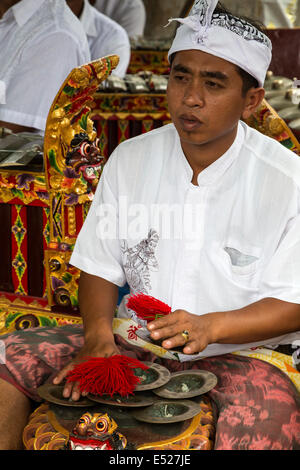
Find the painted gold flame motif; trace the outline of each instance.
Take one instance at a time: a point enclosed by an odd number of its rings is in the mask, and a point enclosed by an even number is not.
[[[109,56],[74,69],[62,85],[51,107],[48,117],[44,144],[45,166],[47,186],[49,191],[61,191],[67,194],[73,194],[82,195],[94,190],[98,182],[104,160],[101,156],[99,141],[90,116],[94,99],[94,94],[97,90],[101,82],[105,80],[117,65],[119,60],[117,56]]]

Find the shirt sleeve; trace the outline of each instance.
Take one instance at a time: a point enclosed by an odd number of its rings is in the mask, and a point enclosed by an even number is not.
[[[89,61],[89,51],[83,47],[76,41],[74,37],[66,32],[54,32],[39,40],[29,41],[22,55],[20,62],[16,68],[7,87],[6,100],[6,104],[0,106],[0,119],[4,121],[35,128],[44,131],[48,113],[54,99],[64,81],[72,69]]]
[[[260,286],[260,298],[265,298],[270,297],[289,302],[300,304],[300,216],[300,212],[293,219],[288,222],[280,242],[272,258],[265,269]]]
[[[125,274],[122,265],[122,260],[119,237],[119,229],[118,200],[117,191],[113,188],[113,184],[115,173],[117,151],[116,149],[106,164],[102,174],[92,203],[86,219],[78,236],[70,262],[73,265],[86,273],[100,277],[120,287],[124,286],[126,282]]]

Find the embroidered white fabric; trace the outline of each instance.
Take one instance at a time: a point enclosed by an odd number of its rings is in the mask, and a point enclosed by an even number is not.
[[[169,60],[173,53],[185,50],[196,49],[214,55],[230,62],[238,66],[257,79],[259,86],[263,86],[265,79],[272,57],[272,44],[268,37],[248,23],[233,16],[229,16],[224,13],[214,13],[218,0],[196,0],[189,16],[185,18],[171,18],[168,24],[173,21],[177,21],[182,24],[177,30],[174,40],[168,54]]]

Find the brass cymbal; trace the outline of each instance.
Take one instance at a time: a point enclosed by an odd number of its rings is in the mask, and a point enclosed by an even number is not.
[[[188,370],[172,373],[169,382],[160,388],[154,390],[152,392],[161,397],[171,399],[185,399],[201,395],[206,393],[215,387],[217,383],[217,377],[211,372],[204,370]]]
[[[82,407],[93,406],[95,405],[92,401],[85,397],[81,396],[79,400],[75,401],[69,398],[64,398],[62,394],[65,385],[56,385],[49,383],[41,386],[37,389],[39,396],[48,402],[64,406],[71,407]]]

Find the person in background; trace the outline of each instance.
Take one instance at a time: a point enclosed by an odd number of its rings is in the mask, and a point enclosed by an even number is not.
[[[113,72],[114,75],[117,75],[123,78],[127,70],[130,59],[130,43],[127,33],[123,27],[105,15],[96,10],[91,4],[93,0],[67,0],[67,3],[73,12],[80,20],[87,37],[90,49],[91,60],[95,60],[108,55],[115,54],[119,56],[120,60],[119,64]]]
[[[261,0],[262,8],[262,21],[266,26],[268,28],[293,28],[296,18],[296,13],[298,0]]]
[[[2,0],[0,7],[0,45],[0,127],[10,128],[13,132],[30,131],[44,132],[49,110],[53,100],[60,87],[72,69],[90,61],[90,53],[86,36],[80,22],[72,13],[64,0]]]
[[[238,16],[242,15],[251,18],[255,17],[268,28],[292,28],[297,25],[297,7],[300,13],[300,4],[299,0],[250,0],[239,0],[238,2],[235,0],[223,0],[222,5],[231,11],[234,15]],[[300,18],[298,12],[298,27]]]
[[[146,12],[144,4],[142,0],[92,0],[91,2],[95,7],[99,11],[104,14],[108,16],[124,27],[127,32],[129,37],[132,38],[139,36],[143,36],[145,26],[146,18]]]
[[[300,0],[298,0],[297,3],[297,7],[296,11],[294,27],[297,28],[299,28],[300,26]]]

